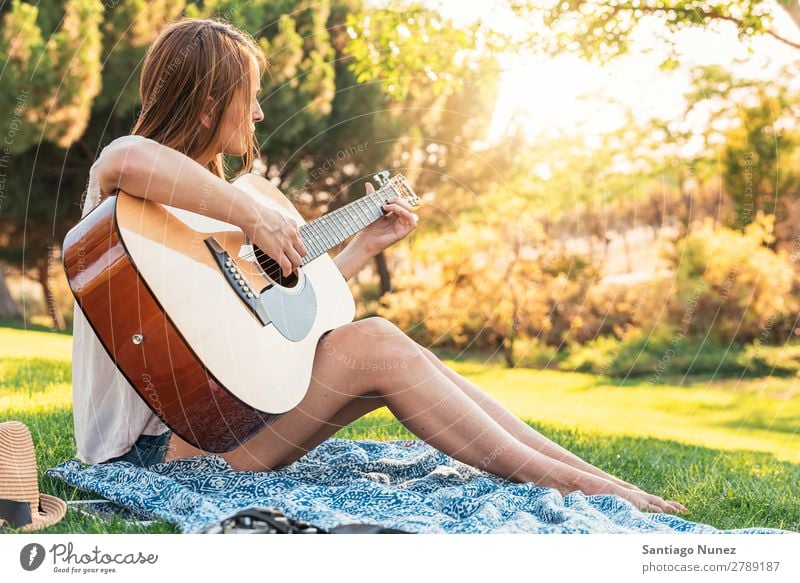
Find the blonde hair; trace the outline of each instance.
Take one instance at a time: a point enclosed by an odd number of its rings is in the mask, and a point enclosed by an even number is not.
[[[251,86],[250,59],[255,57],[261,74],[266,66],[266,58],[253,37],[223,20],[184,18],[169,25],[160,33],[148,51],[142,67],[140,89],[142,109],[131,132],[157,141],[196,159],[206,157],[219,141],[219,131],[224,112],[232,106],[241,108],[247,101]],[[243,155],[242,172],[248,172],[259,152],[255,137],[251,133],[249,150]],[[206,167],[220,177],[225,178],[225,169],[222,155],[217,151]],[[210,97],[215,104],[212,113],[210,129],[199,123]],[[250,117],[248,106],[241,114]]]

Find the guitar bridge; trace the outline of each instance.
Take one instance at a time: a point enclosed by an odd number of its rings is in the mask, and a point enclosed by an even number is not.
[[[219,244],[213,236],[209,236],[203,240],[211,252],[221,272],[233,290],[245,305],[259,320],[265,326],[272,321],[264,306],[260,300],[260,293],[250,288],[246,280],[242,276],[236,264],[230,257],[227,251]]]
[[[260,292],[250,289],[248,283],[241,275],[239,269],[226,250],[210,235],[204,240],[226,280],[244,304],[264,325],[271,324],[287,339],[296,342],[304,339],[312,329],[317,315],[317,301],[313,286],[301,271],[300,277],[296,278],[294,287],[289,289],[278,285],[270,285]]]

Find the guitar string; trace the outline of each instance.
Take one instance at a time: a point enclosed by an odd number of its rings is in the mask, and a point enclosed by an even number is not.
[[[307,229],[314,228],[315,223],[324,217],[330,217],[336,214],[344,216],[345,212],[351,212],[345,209],[356,210],[356,217],[351,216],[348,218],[358,226],[358,213],[366,211],[363,204],[368,198],[371,201],[380,200],[380,195],[387,187],[391,186],[396,196],[401,199],[414,204],[418,204],[418,197],[414,196],[409,196],[401,186],[405,186],[400,180],[394,181],[397,177],[393,177],[387,185],[383,186],[377,191],[368,196],[364,197],[331,212],[311,222],[300,226],[300,229]],[[260,249],[256,250],[244,254],[240,257],[247,260],[255,259],[258,261],[265,257],[274,262],[268,275],[273,278],[271,271],[281,272],[281,268],[274,259]],[[364,229],[370,224],[380,218],[379,216],[362,226],[358,227],[354,233]],[[304,258],[309,256],[311,254],[307,254]],[[323,228],[320,224],[318,228]],[[386,199],[381,202],[385,203]]]

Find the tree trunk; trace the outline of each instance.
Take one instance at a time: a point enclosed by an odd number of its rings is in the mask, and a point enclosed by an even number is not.
[[[391,281],[391,277],[384,252],[380,252],[375,257],[375,263],[378,271],[380,282],[380,290],[379,297],[390,292],[392,288]]]
[[[513,352],[514,341],[515,339],[513,335],[509,337],[500,340],[500,348],[507,366],[509,368],[515,368],[516,363],[515,362]]]
[[[49,277],[49,267],[52,263],[57,260],[54,256],[54,248],[51,244],[48,248],[48,255],[47,259],[39,261],[37,265],[38,278],[43,290],[48,314],[50,315],[53,327],[57,329],[62,330],[66,328],[63,314],[50,286]]]
[[[4,269],[0,266],[0,320],[8,320],[21,321],[22,317],[16,304],[10,294],[5,282],[5,274]]]

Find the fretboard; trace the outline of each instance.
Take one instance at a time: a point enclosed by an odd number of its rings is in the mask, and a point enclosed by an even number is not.
[[[384,214],[383,204],[389,199],[397,196],[393,188],[387,185],[376,192],[366,196],[318,218],[306,224],[300,226],[301,238],[308,252],[301,262],[301,266],[306,264],[330,250],[378,219]]]

